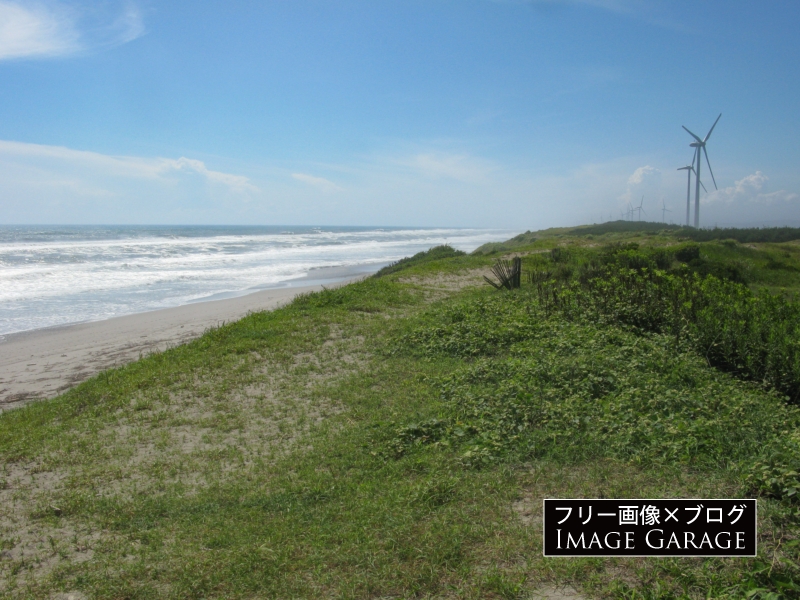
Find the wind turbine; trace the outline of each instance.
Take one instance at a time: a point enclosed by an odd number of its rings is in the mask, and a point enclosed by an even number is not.
[[[662,198],[662,222],[666,223],[665,218],[665,213],[668,212],[673,212],[669,209],[666,209],[665,204],[664,198]]]
[[[687,170],[687,194],[686,217],[686,227],[690,226],[690,197],[691,177],[691,173],[695,172],[694,168],[694,164],[697,153],[697,149],[696,149],[693,157],[692,164],[676,169],[679,170]],[[700,181],[700,184],[707,193],[707,191],[704,185]]]
[[[644,196],[642,196],[642,199],[639,206],[634,208],[633,210],[638,211],[638,221],[641,221],[641,215],[643,211],[646,215],[646,211],[642,208]]]
[[[706,160],[716,189],[718,190],[708,157],[706,148],[706,144],[713,130],[721,117],[721,112],[717,119],[712,126],[705,138],[701,140],[698,136],[689,130],[684,126],[682,126],[696,141],[689,145],[695,148],[697,163],[695,174],[696,174],[696,189],[695,206],[694,227],[699,229],[699,202],[700,180],[701,160],[700,149],[705,154]]]

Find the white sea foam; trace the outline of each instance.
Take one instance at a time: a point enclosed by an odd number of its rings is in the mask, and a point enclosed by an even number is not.
[[[0,227],[0,335],[44,327],[94,320],[184,304],[204,299],[235,295],[270,287],[280,287],[296,283],[317,272],[324,282],[326,266],[366,271],[445,242],[467,252],[488,241],[506,239],[515,233],[503,230],[457,229],[413,229],[228,227],[12,227]]]

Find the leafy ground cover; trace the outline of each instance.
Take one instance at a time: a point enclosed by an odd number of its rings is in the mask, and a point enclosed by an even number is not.
[[[673,278],[710,253],[673,242],[669,257],[653,245],[606,248],[581,241],[566,245],[538,242],[522,260],[530,278],[513,292],[453,283],[459,277],[471,283],[494,257],[428,255],[401,270],[338,289],[305,296],[279,311],[259,313],[212,331],[194,342],[105,373],[57,398],[0,415],[0,595],[11,598],[45,598],[67,591],[100,598],[533,598],[567,586],[584,597],[631,598],[800,597],[797,494],[792,492],[800,455],[798,409],[771,385],[713,367],[687,336],[633,322],[597,304],[595,318],[583,318],[548,301],[540,288],[580,286],[597,266],[642,270],[659,259]],[[751,559],[544,559],[541,554],[541,498],[546,497],[733,497],[759,495],[759,558]]]
[[[738,282],[737,271],[716,267],[713,274],[701,274],[705,269],[697,269],[699,247],[684,244],[671,251],[657,250],[643,253],[635,249],[615,247],[589,261],[580,263],[577,269],[565,268],[563,253],[551,251],[550,268],[530,272],[529,279],[534,283],[539,306],[548,314],[554,310],[568,319],[627,325],[644,332],[668,333],[678,342],[685,341],[711,365],[736,374],[741,378],[764,382],[787,396],[787,402],[800,403],[800,302],[760,290],[757,294]],[[688,263],[672,267],[673,257]]]

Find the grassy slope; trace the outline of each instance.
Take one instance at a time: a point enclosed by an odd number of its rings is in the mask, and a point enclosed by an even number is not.
[[[2,593],[10,597],[47,597],[51,592],[79,590],[98,598],[407,597],[518,598],[547,586],[569,584],[590,596],[665,598],[745,595],[750,590],[771,590],[795,597],[797,521],[791,506],[767,499],[761,501],[759,559],[542,559],[540,514],[542,497],[725,497],[745,493],[742,465],[754,462],[766,440],[797,423],[797,415],[776,396],[710,368],[689,350],[677,351],[661,337],[537,316],[527,289],[504,295],[487,287],[460,287],[492,263],[493,257],[467,256],[414,264],[388,276],[302,298],[282,310],[254,315],[211,332],[192,343],[105,373],[58,398],[0,415],[0,532]],[[566,240],[582,246],[598,241],[560,238],[525,247],[536,251]],[[781,254],[783,246],[755,251]]]

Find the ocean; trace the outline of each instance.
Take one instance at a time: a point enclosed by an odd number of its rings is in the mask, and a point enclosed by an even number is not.
[[[104,319],[202,301],[231,297],[269,288],[334,283],[354,275],[371,273],[391,262],[444,243],[468,252],[487,242],[507,239],[518,232],[488,229],[229,226],[0,226],[0,336],[42,328]]]

